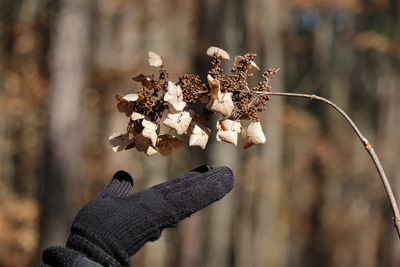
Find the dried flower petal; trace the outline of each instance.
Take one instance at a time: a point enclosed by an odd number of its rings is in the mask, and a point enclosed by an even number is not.
[[[139,74],[139,75],[132,77],[133,80],[137,82],[144,82],[142,81],[146,80],[147,77],[143,74]]]
[[[137,100],[139,98],[138,94],[137,94],[131,93],[133,94],[128,94],[122,97],[124,98],[121,98],[127,101],[133,102]]]
[[[145,153],[147,156],[151,156],[157,153],[158,152],[154,147],[150,146],[149,146],[147,150],[146,149]]]
[[[134,121],[141,119],[145,118],[143,117],[145,116],[141,114],[136,112],[133,112],[131,115],[131,119]]]
[[[163,135],[176,133],[177,132],[173,129],[164,124],[164,121],[168,118],[169,110],[165,109],[163,113],[158,126],[158,134],[159,136]]]
[[[226,93],[222,93],[218,99],[210,99],[206,106],[207,109],[221,114],[225,116],[230,116],[234,108],[234,104],[232,100],[232,95],[231,91]]]
[[[210,95],[212,99],[217,99],[221,97],[220,85],[220,81],[216,79],[214,79],[211,75],[207,75],[207,78],[208,84],[210,88]]]
[[[135,142],[134,143],[135,140],[129,138],[129,133],[113,133],[109,138],[109,142],[115,152],[120,152],[124,150],[129,146],[130,146],[128,149],[133,147]]]
[[[206,147],[211,131],[209,128],[202,128],[200,127],[196,124],[191,132],[191,134],[189,140],[189,146],[198,146],[202,148],[203,149]]]
[[[156,131],[157,129],[157,125],[154,123],[146,119],[145,118],[142,122],[142,125],[144,128],[142,132],[143,136],[148,138],[150,139],[153,146],[155,146],[157,141],[157,135]]]
[[[149,62],[150,66],[159,67],[162,65],[162,61],[161,56],[151,51],[149,51],[148,54],[149,58]]]
[[[154,83],[153,83],[152,79],[151,79],[147,77],[143,74],[140,74],[134,77],[132,77],[133,80],[137,82],[141,82],[141,84],[145,87],[150,89],[154,87]]]
[[[212,46],[207,49],[207,55],[212,56],[216,55],[214,56],[221,57],[223,59],[230,59],[230,57],[228,53],[224,50],[220,48],[213,46]]]
[[[182,111],[182,112],[171,114],[171,113],[167,115],[167,117],[163,123],[167,126],[176,130],[178,134],[182,134],[185,133],[189,126],[192,119],[190,113],[186,111]]]
[[[246,59],[242,56],[236,56],[235,59],[234,66],[239,66],[242,61]],[[250,69],[254,67],[255,68],[258,70],[260,70],[260,69],[254,61],[251,61],[250,64],[246,65],[247,69]]]
[[[170,109],[174,112],[178,112],[183,111],[184,107],[186,106],[186,102],[183,102],[183,96],[181,87],[179,85],[175,85],[173,82],[169,81],[168,83],[167,92],[164,96],[164,101],[168,102],[169,104]]]
[[[143,152],[148,156],[150,156],[156,153],[158,153],[157,152],[156,148],[152,146],[151,141],[151,140],[141,134],[138,134],[136,137],[136,148],[139,152]]]
[[[262,127],[260,122],[251,122],[247,127],[243,128],[242,136],[243,140],[243,145],[245,149],[253,145],[260,145],[265,143],[266,142],[266,138],[262,130]]]
[[[157,143],[157,147],[161,155],[166,156],[172,153],[173,151],[174,150],[180,147],[182,143],[182,141],[172,135],[166,134],[167,135],[163,135],[159,136]]]
[[[260,69],[254,61],[251,61],[250,66],[250,68],[253,67],[257,69],[257,70],[261,70]]]
[[[236,56],[234,62],[234,66],[236,66],[236,67],[240,65],[241,61],[245,60],[244,59],[244,57],[242,56]]]
[[[120,94],[116,94],[116,99],[120,102],[117,104],[117,108],[119,112],[124,113],[129,117],[132,113],[133,112],[133,108],[132,103],[131,103],[127,100]]]
[[[227,119],[223,119],[218,121],[216,126],[217,132],[216,137],[217,141],[224,141],[232,144],[237,145],[237,134],[241,131],[241,127],[240,122],[235,121]]]

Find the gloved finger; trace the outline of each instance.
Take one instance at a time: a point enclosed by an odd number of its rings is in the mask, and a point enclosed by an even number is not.
[[[191,170],[190,172],[196,172],[205,173],[212,169],[213,169],[213,167],[209,165],[203,165],[201,166],[200,166],[196,168]]]
[[[168,202],[168,206],[172,208],[169,212],[175,214],[177,220],[183,219],[189,216],[195,212],[220,199],[230,191],[231,191],[234,185],[234,179],[232,171],[226,167],[220,167],[218,168],[212,169],[204,173],[199,173],[196,175],[190,175],[188,176],[174,187],[170,185],[166,188],[160,188],[160,197],[164,201]]]
[[[126,196],[130,194],[133,187],[133,179],[130,174],[126,172],[121,170],[121,171],[116,172],[111,180],[107,186],[96,196],[97,198],[112,197],[121,197]]]
[[[202,180],[203,174],[208,172],[213,169],[210,165],[202,165],[180,176],[174,178],[163,183],[157,185],[152,188],[155,189],[161,189],[165,191],[172,190],[176,191],[179,190],[187,188],[188,184],[200,182]]]

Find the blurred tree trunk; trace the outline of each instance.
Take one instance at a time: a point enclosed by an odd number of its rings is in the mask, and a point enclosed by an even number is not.
[[[269,106],[263,124],[263,128],[267,135],[268,143],[261,147],[260,159],[259,164],[260,169],[259,176],[259,191],[257,199],[256,212],[256,224],[254,232],[255,243],[254,266],[260,267],[265,266],[285,266],[287,259],[287,227],[285,219],[285,214],[288,208],[281,205],[285,198],[285,194],[282,179],[282,170],[284,166],[282,161],[283,153],[283,132],[282,117],[283,99],[278,97],[270,99]],[[282,41],[283,27],[286,9],[283,6],[283,1],[260,1],[259,16],[262,20],[262,27],[260,27],[260,36],[262,36],[263,69],[270,68],[282,68],[272,83],[273,91],[284,91],[284,74],[283,70],[284,64],[284,45]]]
[[[218,45],[220,39],[219,35],[221,28],[220,13],[222,6],[222,0],[196,0],[198,17],[196,19],[196,38],[194,50],[194,60],[193,62],[194,72],[202,77],[206,77],[207,70],[209,69],[209,62],[205,52],[210,45]],[[205,229],[203,229],[204,215],[204,210],[195,214],[189,218],[181,222],[178,228],[179,234],[179,251],[177,256],[178,260],[177,266],[183,267],[188,266],[198,267],[202,265],[203,251],[203,237],[205,233]],[[203,164],[209,164],[207,155],[204,150],[197,148],[190,148],[189,168],[194,168]],[[199,111],[195,106],[195,112]]]
[[[90,7],[88,0],[61,0],[60,7],[53,34],[50,62],[50,81],[49,116],[48,131],[46,141],[46,155],[43,181],[41,191],[41,207],[42,211],[40,225],[40,250],[50,245],[64,245],[67,237],[72,220],[77,210],[77,205],[80,199],[80,188],[79,188],[82,153],[81,147],[83,107],[82,101],[84,93],[86,70],[86,57],[89,45]]]
[[[204,266],[210,267],[231,266],[231,257],[233,237],[233,227],[236,199],[236,191],[235,189],[221,201],[215,203],[210,207],[207,221],[208,227],[206,246],[206,256]],[[226,49],[232,59],[243,52],[246,31],[244,1],[240,0],[223,0],[219,15],[221,19],[218,32],[220,33],[218,37],[221,48]],[[216,166],[227,166],[231,168],[234,174],[236,179],[240,169],[238,158],[238,154],[241,149],[232,145],[218,142],[213,138],[210,142],[208,149],[211,165]],[[232,66],[232,60],[223,65],[227,74]],[[211,127],[214,128],[216,121],[213,119]],[[210,43],[209,46],[216,44]]]

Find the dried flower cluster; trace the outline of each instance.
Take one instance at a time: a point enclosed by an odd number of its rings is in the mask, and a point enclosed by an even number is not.
[[[268,83],[276,74],[279,69],[270,69],[263,73],[263,80],[253,88],[249,88],[247,80],[253,76],[252,69],[260,70],[254,61],[256,54],[247,54],[235,57],[231,74],[224,74],[220,64],[222,59],[230,60],[230,56],[225,50],[215,47],[210,47],[206,52],[212,59],[212,66],[207,76],[207,83],[203,83],[200,77],[194,74],[185,74],[180,76],[178,82],[174,83],[168,79],[168,74],[163,65],[162,58],[154,52],[149,52],[149,65],[159,68],[158,79],[151,75],[140,74],[132,79],[136,82],[141,83],[142,87],[138,92],[125,95],[117,95],[117,109],[130,118],[126,131],[122,133],[115,133],[110,136],[109,141],[115,152],[135,148],[149,156],[158,152],[163,155],[169,155],[183,143],[175,136],[185,134],[189,136],[189,146],[198,146],[204,149],[209,139],[211,131],[205,124],[205,120],[215,113],[222,115],[216,125],[216,141],[222,141],[237,145],[238,136],[241,132],[244,148],[265,143],[266,139],[257,115],[266,108],[266,104],[269,99],[267,93],[271,88]],[[195,103],[203,103],[205,108],[203,114],[196,114],[189,106]],[[242,127],[241,121],[250,120],[246,127]]]

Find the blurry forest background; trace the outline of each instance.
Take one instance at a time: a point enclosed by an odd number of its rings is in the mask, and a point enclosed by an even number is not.
[[[262,120],[268,140],[266,145],[245,150],[213,141],[205,151],[184,146],[170,157],[154,156],[150,159],[134,151],[114,153],[108,143],[108,137],[112,132],[125,129],[126,117],[117,111],[114,93],[127,93],[138,85],[130,79],[133,75],[155,71],[147,65],[147,53],[150,49],[161,55],[173,81],[180,74],[193,72],[204,76],[210,63],[205,51],[212,44],[226,49],[232,56],[252,51],[259,55],[255,62],[263,69],[281,67],[280,73],[272,83],[274,91],[313,93],[331,99],[348,112],[375,147],[396,193],[400,197],[400,68],[400,4],[398,0],[161,0],[57,0],[0,0],[0,266],[30,266],[39,260],[40,250],[49,245],[64,244],[71,221],[80,207],[108,182],[114,172],[122,168],[134,174],[136,190],[151,186],[201,164],[226,165],[234,170],[237,185],[229,196],[184,221],[175,229],[166,230],[160,240],[146,245],[132,260],[136,266],[190,267],[257,266],[291,267],[304,266],[352,266],[373,267],[400,266],[400,244],[393,226],[388,202],[376,171],[369,157],[347,123],[327,105],[303,99],[271,98],[269,107]]]

